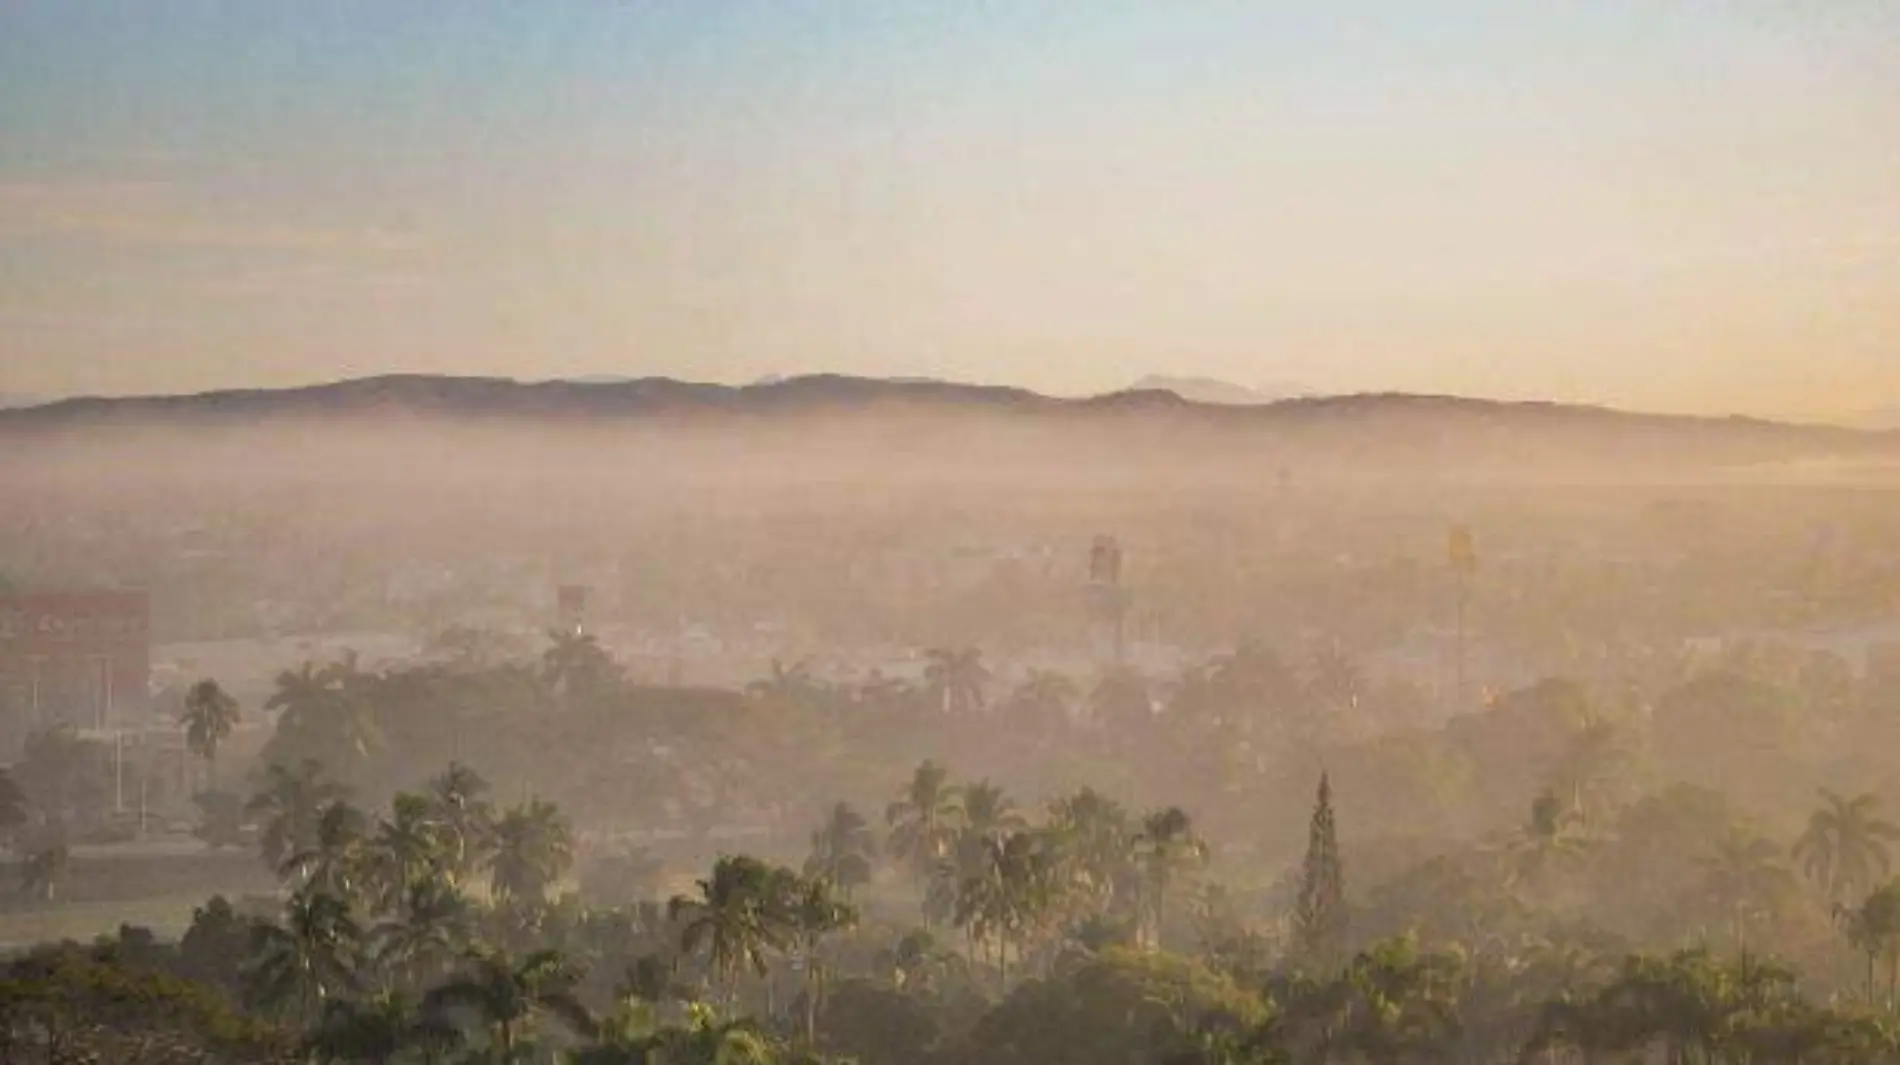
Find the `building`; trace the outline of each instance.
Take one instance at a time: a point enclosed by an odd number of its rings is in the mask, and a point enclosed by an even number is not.
[[[17,751],[23,738],[34,730],[60,725],[99,731],[142,725],[146,714],[150,668],[149,601],[144,592],[48,592],[0,596],[0,733],[7,751]]]

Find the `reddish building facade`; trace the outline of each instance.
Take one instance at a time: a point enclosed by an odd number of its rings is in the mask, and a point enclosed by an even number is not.
[[[13,741],[36,729],[65,723],[86,730],[101,730],[139,724],[146,711],[150,667],[149,600],[144,592],[52,592],[0,596],[0,725]]]

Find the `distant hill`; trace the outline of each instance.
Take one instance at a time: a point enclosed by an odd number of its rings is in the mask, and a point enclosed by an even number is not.
[[[1268,389],[1256,389],[1213,378],[1158,375],[1150,375],[1140,379],[1130,387],[1130,391],[1169,391],[1191,402],[1220,405],[1257,405],[1305,395],[1309,390],[1292,386],[1278,386]]]
[[[765,426],[781,422],[805,432],[871,418],[908,446],[929,433],[954,456],[973,462],[968,444],[1001,441],[1004,431],[1049,429],[1070,435],[1056,448],[1048,436],[1009,438],[1037,460],[1059,461],[1071,454],[1117,462],[1219,461],[1269,453],[1275,462],[1314,459],[1360,466],[1459,465],[1505,466],[1571,462],[1678,466],[1900,456],[1900,434],[1730,418],[1636,414],[1594,407],[1403,394],[1308,397],[1242,404],[1198,402],[1171,389],[1151,388],[1069,400],[1008,387],[815,375],[734,387],[657,378],[527,383],[495,378],[395,375],[280,390],[239,390],[175,396],[72,399],[0,413],[0,435],[85,433],[110,426],[237,426],[381,417],[417,423],[610,425],[628,423]],[[965,428],[986,417],[981,440]]]

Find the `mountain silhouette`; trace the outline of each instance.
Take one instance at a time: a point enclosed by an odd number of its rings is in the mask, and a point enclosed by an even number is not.
[[[1601,407],[1410,394],[1366,394],[1293,398],[1247,404],[1197,402],[1171,389],[1152,388],[1065,399],[1011,387],[814,374],[735,387],[656,377],[616,380],[523,382],[498,378],[392,374],[300,388],[215,391],[190,395],[71,399],[0,412],[0,435],[82,432],[100,427],[264,425],[275,422],[391,417],[417,422],[568,424],[662,423],[713,426],[803,419],[810,428],[868,417],[911,419],[954,434],[959,419],[1000,418],[1011,426],[1046,425],[1105,448],[1153,458],[1176,446],[1209,446],[1240,454],[1250,450],[1322,453],[1345,461],[1406,464],[1437,461],[1500,463],[1559,460],[1696,464],[1893,455],[1900,450],[1900,433],[1733,418],[1629,413]]]

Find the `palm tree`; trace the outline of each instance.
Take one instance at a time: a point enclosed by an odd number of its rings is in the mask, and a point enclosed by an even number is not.
[[[544,681],[557,695],[565,699],[591,696],[620,681],[622,673],[619,665],[601,645],[593,634],[558,630],[551,630],[548,634],[551,644],[542,657],[542,673]]]
[[[305,891],[294,894],[286,907],[285,924],[261,923],[254,928],[251,960],[247,968],[251,996],[260,1006],[289,1011],[294,1018],[315,1019],[332,997],[356,991],[362,935],[346,901],[323,891]]]
[[[1132,885],[1135,867],[1131,859],[1135,835],[1123,806],[1086,786],[1075,794],[1056,800],[1050,805],[1048,831],[1058,851],[1063,869],[1077,898],[1100,910],[1112,909]]]
[[[891,830],[889,847],[892,857],[903,863],[917,880],[924,881],[935,876],[940,865],[950,855],[962,813],[961,796],[957,789],[949,785],[947,770],[934,762],[926,761],[918,767],[898,798],[886,809],[886,820]]]
[[[548,890],[565,876],[572,863],[574,846],[571,830],[555,805],[535,798],[524,805],[512,808],[497,822],[494,833],[495,849],[491,871],[492,890],[498,898],[520,902],[544,901]]]
[[[990,671],[983,665],[979,648],[968,648],[960,651],[940,648],[926,651],[928,661],[924,674],[926,686],[932,697],[946,714],[961,716],[981,711],[986,703],[986,687],[991,679]]]
[[[189,749],[205,760],[211,788],[216,788],[216,761],[217,750],[234,729],[239,719],[239,705],[215,680],[207,678],[194,683],[186,694],[181,722],[186,730],[186,742]]]
[[[870,882],[877,849],[876,841],[865,818],[846,803],[840,802],[834,806],[825,824],[811,836],[812,853],[804,865],[805,876],[825,880],[838,889],[848,902],[855,889]]]
[[[312,759],[304,759],[294,770],[277,763],[268,767],[263,785],[247,804],[246,813],[262,819],[260,845],[264,859],[274,869],[280,868],[288,856],[308,850],[315,842],[320,819],[328,806],[347,797],[347,789],[326,777],[322,764]]]
[[[466,953],[472,938],[473,915],[467,899],[451,886],[433,878],[410,883],[401,900],[398,917],[378,924],[371,935],[377,944],[375,955],[378,965],[401,986],[419,987],[442,974],[451,960]]]
[[[962,788],[962,802],[963,822],[959,835],[966,839],[980,839],[997,837],[1021,829],[1024,825],[1024,819],[1001,787],[985,779]]]
[[[370,717],[365,688],[371,678],[359,671],[353,654],[343,660],[320,667],[308,662],[279,674],[275,691],[264,707],[281,713],[266,753],[268,760],[314,757],[335,766],[351,766],[379,744],[379,735]]]
[[[1849,800],[1827,789],[1821,789],[1823,805],[1812,814],[1805,830],[1795,843],[1792,854],[1806,875],[1816,883],[1830,900],[1837,901],[1853,893],[1868,891],[1890,871],[1891,858],[1886,844],[1900,838],[1900,827],[1878,817],[1879,797],[1867,792]]]
[[[718,858],[708,879],[697,881],[698,897],[675,896],[668,905],[668,920],[681,923],[680,951],[692,956],[705,947],[713,973],[730,999],[741,973],[749,969],[761,977],[767,970],[767,952],[784,950],[787,940],[782,900],[774,897],[780,884],[773,869],[756,859],[744,856]]]
[[[1895,1006],[1896,984],[1900,984],[1900,882],[1890,882],[1873,891],[1858,907],[1837,907],[1836,916],[1849,941],[1866,959],[1866,998],[1869,1006],[1875,1005],[1874,973],[1876,961],[1884,958],[1887,964],[1888,985],[1885,1006],[1891,1012]]]
[[[1747,929],[1754,919],[1774,912],[1797,890],[1794,875],[1779,864],[1782,851],[1771,840],[1736,829],[1716,842],[1714,850],[1700,861],[1705,871],[1703,891],[1710,904],[1729,917],[1738,949],[1745,953],[1747,948]]]
[[[352,903],[362,900],[370,873],[367,817],[346,802],[331,802],[323,811],[309,846],[287,857],[277,871],[281,879],[298,882],[300,889],[320,891]]]
[[[999,985],[1007,987],[1009,947],[1016,945],[1020,956],[1024,944],[1043,928],[1057,901],[1056,859],[1038,833],[1014,831],[1004,835],[985,836],[975,841],[964,859],[964,873],[957,890],[954,921],[965,930],[973,943],[995,945]]]
[[[368,867],[372,877],[377,906],[382,910],[395,909],[411,886],[426,880],[445,876],[450,854],[443,825],[435,819],[435,807],[426,796],[403,793],[394,797],[391,818],[381,822],[375,835],[367,844]]]
[[[805,1030],[807,1046],[816,1044],[816,1017],[826,991],[825,963],[819,948],[825,936],[856,926],[859,914],[847,901],[832,894],[832,881],[816,877],[799,885],[794,907],[790,915],[806,971],[805,1012]]]
[[[1161,947],[1165,926],[1167,891],[1178,876],[1198,870],[1207,864],[1209,853],[1208,845],[1194,833],[1190,816],[1177,806],[1147,814],[1133,842],[1141,874],[1147,913],[1153,932],[1151,942],[1157,947]]]
[[[495,817],[491,804],[482,797],[489,791],[489,784],[475,770],[453,761],[442,774],[430,782],[427,796],[431,804],[431,819],[438,825],[444,846],[448,848],[444,870],[453,882],[459,884],[479,871],[489,861],[494,843]]]
[[[430,991],[423,1000],[424,1015],[452,1021],[466,1017],[486,1029],[488,1060],[496,1065],[513,1062],[521,1039],[544,1016],[560,1020],[582,1035],[591,1035],[596,1025],[592,1017],[572,992],[578,976],[556,951],[542,950],[517,962],[503,953],[481,952],[469,955],[462,975]]]
[[[766,677],[749,683],[746,688],[747,693],[755,698],[787,707],[809,707],[824,695],[824,686],[814,675],[809,660],[800,660],[788,667],[775,657],[770,664],[770,674]]]

